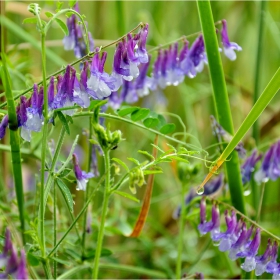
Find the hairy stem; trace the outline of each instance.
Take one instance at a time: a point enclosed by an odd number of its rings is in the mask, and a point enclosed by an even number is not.
[[[93,279],[98,279],[99,265],[99,261],[101,253],[103,240],[104,236],[104,232],[106,216],[108,208],[108,204],[110,195],[110,150],[104,150],[105,168],[106,175],[104,193],[104,197],[102,207],[102,212],[99,230],[98,234],[97,243],[94,262],[93,275]]]

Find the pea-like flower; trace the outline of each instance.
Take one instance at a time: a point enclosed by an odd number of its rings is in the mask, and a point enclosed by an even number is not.
[[[227,24],[226,20],[222,20],[222,28],[221,32],[222,42],[224,50],[225,55],[232,61],[236,59],[236,55],[235,51],[241,51],[242,49],[237,43],[231,42],[229,40],[227,29]]]
[[[75,155],[77,154],[73,154],[73,157],[74,171],[77,181],[77,185],[76,189],[85,191],[86,190],[86,186],[90,178],[94,177],[94,176],[91,172],[87,173],[84,171],[82,171],[79,165],[77,156]]]

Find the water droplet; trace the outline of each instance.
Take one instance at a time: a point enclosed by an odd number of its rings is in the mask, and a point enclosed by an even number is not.
[[[219,247],[218,246],[220,245],[220,241],[213,241],[213,246]]]
[[[200,188],[199,186],[199,190],[198,188],[196,192],[198,195],[202,195],[204,192],[204,187],[202,187]]]

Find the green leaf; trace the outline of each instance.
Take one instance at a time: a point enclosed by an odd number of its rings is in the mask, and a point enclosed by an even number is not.
[[[160,122],[159,122],[158,118],[149,117],[144,120],[143,121],[144,126],[149,127],[147,128],[152,128],[157,126],[157,124],[158,126]]]
[[[159,151],[163,153],[165,152],[158,146],[154,144],[150,144],[157,149]]]
[[[70,129],[67,121],[64,115],[61,111],[57,111],[57,115],[62,123],[62,124],[64,127],[68,135],[70,135]]]
[[[25,18],[22,23],[24,24],[31,23],[32,24],[37,23],[37,18],[36,17],[32,17],[30,18]]]
[[[67,26],[63,21],[58,18],[55,18],[55,20],[58,24],[66,36],[70,35],[69,34],[69,32]]]
[[[27,254],[27,260],[29,265],[34,266],[38,266],[40,263],[40,258],[36,256],[29,252]]]
[[[74,7],[77,1],[78,0],[69,0],[69,7],[72,8]]]
[[[172,145],[167,143],[166,145],[171,148],[174,153],[178,152],[177,151],[176,148]]]
[[[139,203],[141,201],[139,200],[133,196],[127,193],[119,191],[114,191],[114,193],[115,193],[131,200]]]
[[[155,174],[161,174],[164,172],[161,170],[145,170],[143,171],[144,175]]]
[[[133,162],[137,165],[140,165],[140,162],[137,160],[133,158],[126,158],[129,160]]]
[[[120,117],[123,117],[132,113],[137,110],[139,110],[139,107],[123,107],[117,111],[117,112]]]
[[[65,16],[68,18],[70,18],[73,14],[74,16],[74,13],[70,11],[66,13],[65,12]]]
[[[57,4],[57,11],[58,11],[62,8],[63,4],[63,2],[58,1]]]
[[[150,111],[151,110],[146,108],[142,108],[138,110],[133,112],[132,114],[131,112],[131,120],[133,121],[137,121],[141,120],[145,118],[149,115]]]
[[[183,158],[176,156],[171,156],[170,158],[174,160],[181,161],[182,162],[189,163],[189,161]]]
[[[57,184],[58,185],[63,196],[70,211],[73,213],[73,200],[72,195],[69,189],[64,183],[63,181],[57,178],[56,180]]]
[[[72,170],[73,169],[65,168],[59,175],[60,178],[66,177]]]
[[[68,260],[64,260],[56,257],[51,257],[49,258],[57,262],[58,263],[68,266],[72,266],[72,263],[67,261]]]
[[[147,156],[153,160],[155,160],[154,156],[148,152],[146,151],[138,150],[138,154],[139,153],[143,154]]]
[[[96,251],[95,249],[90,249],[92,250],[88,250],[87,254],[86,252],[85,260],[89,259],[93,259],[95,257]],[[108,250],[110,249],[102,248],[101,253],[100,257],[101,255],[101,257],[108,256],[112,255],[112,251]]]
[[[53,17],[53,13],[52,13],[48,11],[44,13],[46,14],[45,15],[49,18]]]
[[[165,125],[160,128],[160,132],[163,134],[168,134],[173,132],[176,128],[175,124],[171,123],[169,123]]]
[[[166,123],[166,121],[163,115],[159,114],[158,113],[158,117],[157,117],[159,121],[159,128],[165,125]]]
[[[71,123],[72,125],[73,123],[73,118],[71,116],[67,115],[65,117],[67,121]]]
[[[128,173],[130,171],[127,165],[121,160],[117,158],[112,158],[112,161],[114,161],[121,165]]]

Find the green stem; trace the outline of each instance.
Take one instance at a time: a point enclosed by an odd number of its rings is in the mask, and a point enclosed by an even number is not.
[[[176,279],[181,279],[182,277],[182,271],[181,273],[182,265],[182,259],[183,245],[184,235],[185,217],[185,211],[186,207],[185,198],[185,190],[186,188],[184,183],[182,183],[181,202],[181,210],[179,224],[179,233],[177,250],[178,258],[177,256],[176,269]]]
[[[263,42],[264,20],[265,12],[268,0],[263,0],[258,4],[260,5],[259,10],[259,25],[258,40],[257,44],[256,65],[255,70],[254,89],[254,93],[253,100],[255,104],[258,98],[259,98],[260,88],[260,78],[261,68],[260,68],[263,51]],[[256,121],[253,126],[253,136],[256,142],[256,145],[258,145],[260,136],[259,133],[259,128],[258,121]]]
[[[10,76],[7,68],[6,57],[4,53],[1,53],[2,63],[2,79],[5,90],[8,107],[8,113],[10,133],[10,143],[12,160],[13,174],[18,207],[20,222],[21,231],[22,239],[23,244],[25,244],[25,240],[24,233],[25,229],[24,210],[24,197],[22,176],[21,161],[20,140],[16,110],[13,98],[12,91]],[[2,43],[3,45],[3,38],[1,38]]]
[[[87,215],[88,211],[85,211],[83,223],[83,227],[82,242],[82,260],[84,259],[85,255],[85,248],[87,227]],[[87,171],[90,172],[91,166],[92,154],[92,150],[93,148],[91,143],[89,142],[88,161]],[[93,138],[92,137],[93,132],[92,123],[92,115],[89,119],[89,139]],[[88,200],[89,196],[90,188],[88,184],[84,197],[84,206]]]
[[[263,182],[261,186],[261,195],[260,197],[258,210],[256,220],[257,224],[260,220],[261,212],[263,202],[265,187],[265,183]]]
[[[223,128],[231,134],[234,134],[231,114],[228,97],[226,86],[218,44],[216,36],[216,30],[214,24],[211,8],[210,1],[201,1],[197,0],[197,2],[204,39],[209,65],[210,74],[213,93],[215,106],[219,122]],[[233,152],[231,160],[227,161],[226,164],[227,175],[232,203],[235,207],[243,213],[245,213],[245,206],[243,192],[243,186],[242,184],[238,157],[237,152]]]
[[[98,233],[97,243],[94,262],[93,275],[93,279],[98,279],[99,265],[99,261],[101,253],[103,240],[104,236],[104,232],[106,216],[108,209],[108,205],[110,193],[110,150],[104,150],[105,170],[106,174],[105,185],[104,194],[104,198],[102,206],[102,212],[99,230]]]
[[[54,198],[54,203],[53,201],[54,206],[53,211],[53,218],[54,224],[53,226],[54,230],[53,241],[53,245],[55,248],[57,241],[57,227],[56,218],[57,213],[56,209],[57,205],[57,199],[56,188],[56,184],[54,184],[53,194]],[[54,259],[53,262],[53,276],[55,280],[57,277],[57,263]],[[55,252],[54,257],[57,257],[57,253],[56,254]]]

